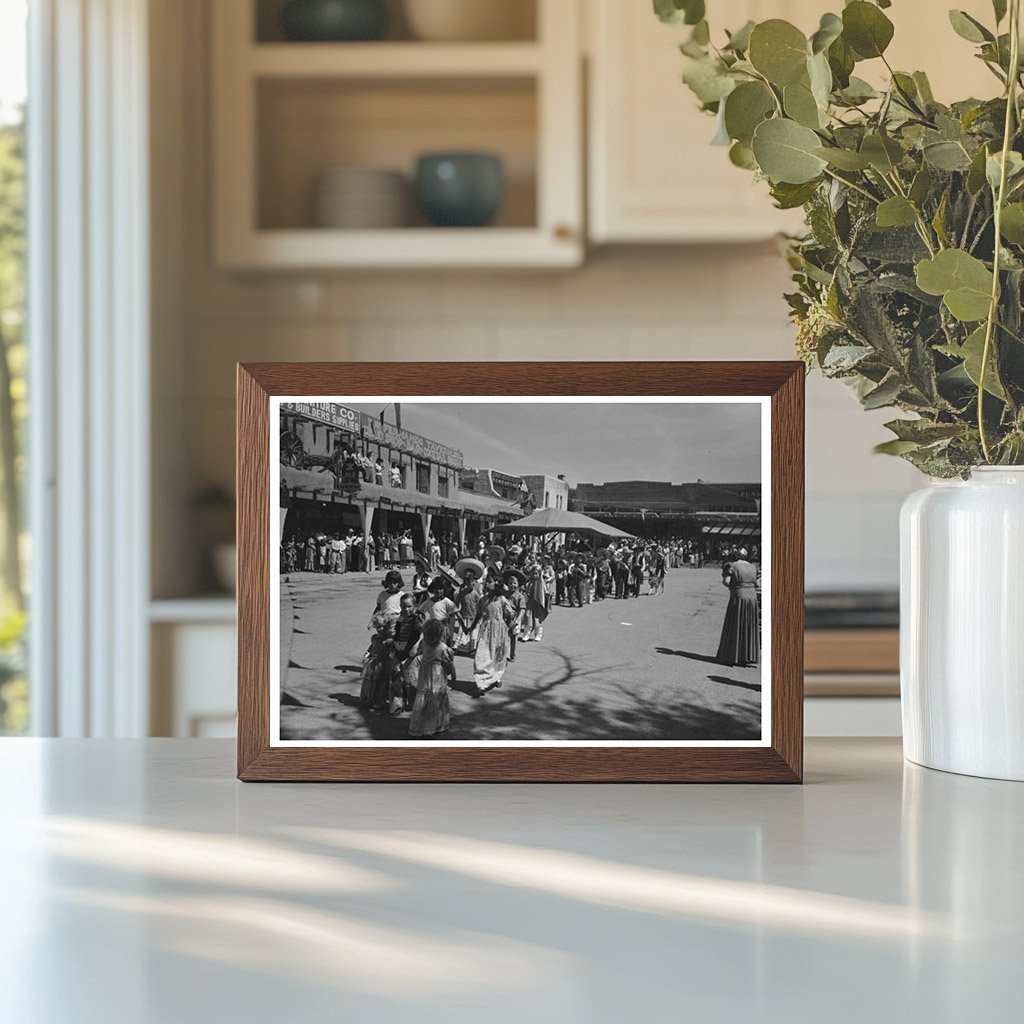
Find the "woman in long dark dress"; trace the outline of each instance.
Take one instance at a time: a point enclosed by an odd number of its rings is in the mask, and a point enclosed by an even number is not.
[[[730,666],[744,666],[758,664],[760,656],[760,642],[758,618],[757,582],[759,575],[758,568],[746,560],[746,551],[723,564],[723,584],[729,587],[730,595],[717,656],[718,662]]]

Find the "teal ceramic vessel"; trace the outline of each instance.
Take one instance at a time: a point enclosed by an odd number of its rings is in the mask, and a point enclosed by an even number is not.
[[[281,13],[282,30],[287,39],[294,41],[368,41],[382,39],[387,27],[388,13],[386,0],[290,0]]]
[[[485,226],[495,217],[504,196],[504,172],[501,158],[493,154],[478,152],[449,152],[422,155],[417,161],[416,188],[421,205],[430,223],[436,226],[469,227]]]

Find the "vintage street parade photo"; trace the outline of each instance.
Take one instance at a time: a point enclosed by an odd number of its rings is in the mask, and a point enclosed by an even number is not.
[[[766,402],[760,398],[371,400],[275,400],[280,434],[271,450],[272,485],[279,491],[279,562],[272,577],[272,699],[275,742],[290,744],[547,742],[635,744],[654,743],[756,745],[766,742],[770,671],[765,671],[768,595],[769,495],[762,493],[768,431]]]

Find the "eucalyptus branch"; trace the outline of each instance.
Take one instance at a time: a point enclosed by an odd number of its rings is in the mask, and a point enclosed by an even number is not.
[[[1009,10],[1010,64],[1006,94],[1006,107],[998,188],[995,198],[993,271],[989,310],[986,322],[978,386],[978,424],[980,441],[986,462],[991,463],[992,455],[984,420],[984,407],[985,385],[991,355],[993,336],[998,314],[1001,262],[1002,215],[1005,202],[1009,157],[1013,136],[1013,127],[1017,112],[1016,106],[1020,53],[1019,24],[1020,0],[1010,0]]]

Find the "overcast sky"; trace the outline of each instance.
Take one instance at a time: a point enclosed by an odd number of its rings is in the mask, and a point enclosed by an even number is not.
[[[402,427],[463,451],[467,466],[492,468],[512,474],[565,474],[571,484],[637,479],[683,483],[701,479],[711,482],[760,482],[760,405],[749,403],[522,403],[461,403],[419,405],[402,403]],[[344,401],[347,406],[376,416],[382,405]],[[386,422],[394,423],[394,408],[387,408]]]

